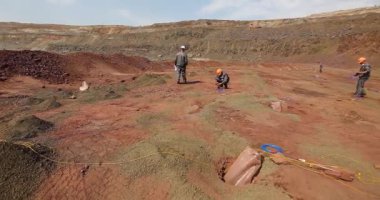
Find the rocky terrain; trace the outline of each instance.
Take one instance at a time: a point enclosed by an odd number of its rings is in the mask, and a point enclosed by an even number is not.
[[[81,52],[89,52],[107,54],[120,53],[126,55],[134,55],[146,57],[152,60],[171,59],[181,43],[189,47],[190,57],[195,58],[203,58],[223,60],[264,61],[287,60],[320,61],[333,63],[339,65],[350,63],[352,58],[361,55],[365,55],[378,63],[379,59],[380,35],[380,8],[374,7],[372,8],[362,9],[317,15],[305,18],[274,20],[248,21],[226,21],[209,20],[187,21],[175,23],[159,24],[143,27],[113,26],[81,26],[45,25],[10,23],[0,23],[0,49],[17,50],[41,50],[60,53]]]

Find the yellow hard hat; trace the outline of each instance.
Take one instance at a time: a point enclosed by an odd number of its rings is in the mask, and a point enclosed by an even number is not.
[[[218,68],[216,71],[217,76],[218,75],[221,75],[223,71],[221,68]]]
[[[364,57],[360,57],[358,60],[359,65],[360,64],[364,64],[362,63],[366,62],[366,58]]]

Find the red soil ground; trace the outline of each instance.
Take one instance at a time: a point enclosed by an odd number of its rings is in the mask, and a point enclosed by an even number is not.
[[[57,129],[47,135],[35,140],[49,142],[57,149],[60,159],[72,162],[95,162],[84,176],[80,172],[86,164],[62,165],[43,183],[35,194],[34,199],[168,199],[177,197],[178,188],[169,181],[170,177],[158,177],[144,171],[145,175],[136,178],[125,172],[128,165],[107,165],[102,163],[119,159],[125,150],[151,138],[156,134],[170,132],[203,141],[211,153],[219,145],[220,139],[215,129],[232,132],[237,137],[255,147],[265,143],[272,143],[282,146],[288,156],[321,162],[325,164],[337,164],[352,170],[359,168],[364,174],[373,173],[372,165],[380,162],[379,136],[380,112],[379,73],[375,72],[367,85],[368,97],[360,100],[351,99],[351,94],[355,87],[355,81],[350,79],[350,75],[355,72],[356,68],[339,69],[327,66],[324,73],[317,72],[318,64],[270,63],[264,64],[201,62],[192,62],[188,69],[189,79],[195,84],[177,85],[175,79],[168,80],[166,84],[132,89],[124,93],[122,98],[82,105],[75,100],[63,100],[64,107],[48,111],[33,113],[43,119],[53,119],[64,112],[69,115],[57,121]],[[201,193],[212,199],[236,198],[227,194],[242,194],[256,187],[273,187],[282,192],[289,198],[300,199],[379,199],[378,185],[364,183],[356,180],[352,183],[342,183],[309,171],[292,166],[280,166],[259,175],[255,184],[242,188],[236,188],[223,184],[218,178],[217,172],[207,175],[194,168],[188,170],[186,180]],[[133,83],[132,77],[138,76],[142,71],[152,70],[159,74],[175,75],[170,63],[162,63],[157,66],[146,60],[138,58],[127,58],[117,55],[106,57],[88,54],[69,55],[70,62],[93,67],[76,69],[82,80],[91,80],[93,85],[126,81],[126,85]],[[20,77],[11,79],[0,85],[0,89],[4,94],[17,93],[23,94],[26,90],[39,91],[42,83],[30,85],[26,84],[29,78]],[[222,67],[231,77],[231,88],[220,93],[215,90],[213,79],[215,67]],[[268,105],[273,99],[283,99],[289,104],[289,111],[285,113],[278,113],[271,110]],[[77,90],[79,82],[75,81],[68,85],[47,85],[47,89],[63,88],[65,90]],[[223,148],[240,152],[244,146],[237,146],[227,143]],[[155,115],[161,116],[144,123],[141,117]],[[173,149],[178,148],[177,143],[174,139],[168,143]],[[329,160],[326,156],[339,153],[341,157]],[[203,117],[210,108],[213,114],[211,118]],[[141,164],[142,171],[149,163],[149,159]],[[264,163],[263,170],[267,168],[269,160]],[[380,177],[376,170],[372,177]],[[135,68],[123,67],[127,63]],[[211,164],[216,163],[219,159],[212,159]],[[353,163],[349,160],[358,160],[359,164]],[[185,199],[186,192],[182,191]]]

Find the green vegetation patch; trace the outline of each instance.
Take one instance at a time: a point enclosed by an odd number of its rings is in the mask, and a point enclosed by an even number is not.
[[[179,133],[171,132],[159,133],[146,140],[136,144],[122,153],[122,159],[127,159],[142,158],[123,166],[125,166],[124,169],[131,181],[135,180],[142,177],[149,176],[157,177],[161,180],[168,181],[172,186],[170,195],[172,199],[210,199],[207,195],[203,193],[201,189],[189,182],[187,176],[189,169],[195,169],[200,172],[206,172],[211,175],[217,177],[216,173],[214,170],[213,166],[207,145],[204,141],[184,136]]]
[[[373,182],[373,180],[379,180],[380,176],[378,172],[370,161],[364,159],[358,152],[348,148],[340,143],[338,138],[332,134],[329,133],[321,127],[318,127],[318,141],[319,145],[308,143],[303,143],[299,148],[310,158],[315,160],[317,159],[324,163],[321,164],[333,165],[341,167],[357,173],[360,172],[364,182]],[[370,186],[376,186],[374,185],[367,185]]]
[[[153,134],[155,134],[168,131],[170,127],[168,113],[164,113],[161,112],[157,113],[145,113],[139,116],[136,120],[136,122],[139,127],[140,128],[149,132]]]
[[[8,137],[13,140],[19,140],[33,138],[37,136],[39,135],[37,134],[43,133],[53,128],[54,124],[50,122],[40,119],[33,115],[29,115],[31,116],[26,116],[19,119],[14,122],[11,122],[10,128],[11,127],[9,136]]]
[[[95,103],[95,102],[119,98],[128,90],[125,84],[115,84],[117,85],[99,86],[94,86],[90,87],[87,91],[82,92],[78,94],[78,100],[85,103]]]
[[[143,74],[135,79],[134,81],[129,84],[127,88],[129,89],[133,89],[151,86],[160,85],[166,84],[168,79],[170,79],[170,77],[169,75],[151,74]]]
[[[38,110],[41,111],[45,111],[61,107],[62,105],[62,104],[58,102],[56,97],[52,96],[54,97],[51,97],[47,99],[38,105]]]
[[[19,145],[6,142],[0,142],[0,182],[0,199],[30,199],[34,191],[38,189],[38,187],[42,181],[48,174],[52,172],[55,167],[54,163],[45,159],[44,159],[26,147]],[[47,157],[54,158],[56,154],[50,149],[41,145],[34,144],[32,146],[35,151]]]
[[[262,185],[256,184],[251,187],[239,188],[236,189],[232,194],[228,195],[226,199],[250,199],[281,200],[290,200],[294,198],[289,197],[289,195],[284,190],[271,185]]]
[[[213,197],[200,185],[189,180],[189,171],[199,174],[204,182],[210,186],[216,193],[221,195],[224,199],[247,199],[254,197],[268,199],[288,199],[287,195],[283,190],[272,185],[262,186],[264,185],[256,184],[242,188],[235,187],[224,183],[219,179],[216,164],[222,157],[237,157],[249,143],[237,133],[223,130],[219,126],[215,126],[218,122],[214,121],[215,110],[225,103],[222,100],[206,105],[198,115],[202,121],[202,132],[212,134],[213,140],[212,145],[201,139],[185,135],[178,130],[174,129],[170,122],[170,112],[166,113],[149,113],[141,115],[136,121],[138,125],[151,133],[151,137],[132,146],[120,152],[117,160],[135,160],[122,166],[128,178],[130,178],[130,184],[141,178],[150,177],[167,182],[171,185],[170,193],[169,195],[171,199],[213,199]],[[272,162],[265,162],[262,169],[263,177],[274,172],[277,168]],[[221,194],[229,194],[225,196]]]
[[[236,133],[228,131],[219,131],[214,134],[216,139],[215,143],[212,146],[212,150],[213,160],[217,160],[223,157],[236,157],[250,144],[243,138],[238,136]]]

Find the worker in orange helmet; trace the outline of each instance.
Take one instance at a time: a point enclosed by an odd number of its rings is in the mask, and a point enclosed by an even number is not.
[[[364,97],[366,94],[364,90],[364,86],[365,82],[369,79],[371,72],[371,65],[367,63],[367,61],[365,57],[360,57],[358,60],[358,64],[362,65],[361,66],[359,72],[358,72],[353,76],[357,76],[358,78],[356,89],[356,92],[353,94],[357,97]]]
[[[223,88],[228,89],[228,84],[230,79],[227,73],[223,72],[223,70],[219,68],[219,69],[216,70],[216,82],[217,82],[216,84],[218,88],[219,90],[219,88]]]

